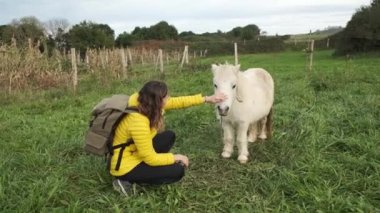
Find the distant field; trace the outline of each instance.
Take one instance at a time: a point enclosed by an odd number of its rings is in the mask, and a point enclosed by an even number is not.
[[[91,81],[92,77],[87,75],[80,76],[78,94],[74,97],[71,92],[61,89],[52,89],[48,91],[33,91],[12,96],[0,96],[0,159],[0,212],[35,212],[243,212],[380,212],[380,75],[378,55],[357,55],[347,62],[345,58],[332,58],[330,51],[315,52],[313,73],[306,73],[306,57],[302,52],[244,55],[240,57],[242,69],[253,67],[263,67],[271,73],[275,79],[274,136],[270,141],[250,144],[250,161],[245,165],[238,164],[236,151],[230,160],[220,158],[222,148],[221,131],[212,106],[206,105],[166,113],[166,128],[174,130],[177,134],[177,141],[173,152],[187,154],[190,159],[190,166],[181,182],[171,185],[138,187],[139,194],[125,199],[112,190],[111,178],[106,170],[104,159],[87,155],[83,152],[83,137],[88,121],[91,107],[102,98],[117,93],[130,93],[138,90],[145,81],[159,77],[149,68],[135,67],[131,74],[135,79],[124,82],[115,82],[110,86]],[[172,96],[198,93],[211,94],[212,86],[210,67],[212,63],[233,62],[233,57],[205,58],[174,74],[175,67],[170,67],[164,79],[168,84]]]
[[[333,34],[327,33],[315,33],[310,35],[308,34],[303,34],[291,35],[289,39],[284,42],[289,43],[294,43],[295,41],[298,42],[305,42],[311,40],[320,40],[326,38]]]

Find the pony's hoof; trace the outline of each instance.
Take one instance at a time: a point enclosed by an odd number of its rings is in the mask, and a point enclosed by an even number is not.
[[[248,139],[249,144],[250,143],[252,143],[256,142],[256,138],[254,139]]]
[[[263,134],[264,135],[260,135],[258,136],[259,138],[259,139],[263,140],[267,139],[267,136]]]
[[[231,153],[225,151],[220,155],[224,158],[230,158],[231,157]]]
[[[243,155],[239,155],[238,160],[241,164],[246,164],[248,160],[248,157]]]

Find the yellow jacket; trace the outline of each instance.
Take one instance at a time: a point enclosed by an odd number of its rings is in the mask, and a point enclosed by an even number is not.
[[[113,142],[113,146],[124,143],[131,138],[135,143],[126,147],[123,153],[119,170],[117,172],[115,169],[120,150],[120,148],[114,150],[114,153],[111,159],[110,172],[112,176],[121,176],[126,174],[143,161],[147,164],[153,166],[169,165],[174,163],[174,155],[171,153],[156,153],[153,147],[152,139],[157,133],[157,129],[150,129],[150,121],[146,116],[136,112],[137,113],[130,113],[122,119],[115,131],[115,136]],[[184,108],[204,103],[204,99],[201,94],[198,94],[193,96],[173,97],[169,97],[164,107],[165,110]],[[130,107],[138,106],[138,93],[134,93],[130,98],[128,104]]]

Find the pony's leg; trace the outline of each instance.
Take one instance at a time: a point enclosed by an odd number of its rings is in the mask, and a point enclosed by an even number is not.
[[[248,142],[251,142],[252,143],[256,141],[257,137],[257,122],[253,122],[255,123],[250,124],[248,131]]]
[[[247,132],[249,127],[249,123],[240,123],[237,130],[237,142],[239,153],[239,154],[238,158],[239,162],[243,164],[247,162],[249,153],[248,150],[248,143]]]
[[[229,123],[222,123],[223,130],[224,134],[223,138],[224,146],[222,154],[221,154],[223,158],[230,158],[232,153],[233,153],[234,142],[233,138],[234,134],[234,130],[232,125]]]
[[[261,128],[260,135],[258,137],[263,140],[267,139],[266,128],[267,116],[266,116],[258,122],[262,123],[260,124]]]

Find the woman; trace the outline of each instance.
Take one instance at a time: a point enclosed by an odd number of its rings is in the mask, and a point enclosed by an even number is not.
[[[115,136],[113,142],[114,151],[110,163],[110,173],[116,178],[113,182],[114,189],[126,195],[132,190],[132,183],[143,184],[157,184],[172,183],[180,180],[184,175],[185,167],[189,167],[189,161],[187,156],[179,154],[173,154],[169,152],[175,141],[175,135],[173,131],[167,130],[157,134],[157,132],[163,125],[163,110],[184,108],[205,103],[217,103],[222,101],[226,98],[224,94],[217,94],[204,97],[200,94],[192,96],[187,96],[171,98],[169,96],[167,87],[165,83],[158,81],[150,81],[145,84],[139,92],[130,96],[128,105],[136,109],[136,113],[130,113],[122,119],[115,131]]]

